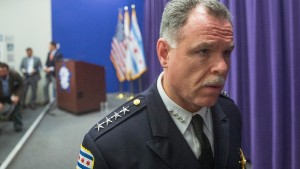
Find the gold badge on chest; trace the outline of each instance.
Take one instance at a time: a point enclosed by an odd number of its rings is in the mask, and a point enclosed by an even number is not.
[[[239,163],[241,164],[241,169],[246,169],[246,167],[247,161],[241,148],[240,149],[240,159]]]

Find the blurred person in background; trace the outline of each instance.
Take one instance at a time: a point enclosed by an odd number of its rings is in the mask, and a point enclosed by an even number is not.
[[[13,122],[15,131],[18,132],[22,131],[22,128],[23,124],[21,118],[20,107],[21,109],[20,99],[22,94],[23,80],[20,74],[15,71],[10,70],[8,65],[6,63],[0,62],[0,81],[1,79],[0,88],[0,111],[3,111],[6,104],[7,104],[12,107],[13,110],[10,116],[10,118]]]
[[[25,107],[26,100],[26,96],[30,86],[31,88],[31,97],[28,104],[29,108],[34,109],[36,108],[36,98],[37,94],[38,82],[40,79],[40,71],[42,68],[42,66],[41,61],[39,57],[33,56],[33,52],[32,48],[28,48],[26,49],[27,55],[22,60],[20,67],[21,72],[23,73],[24,81],[24,88],[22,98],[22,106]]]
[[[56,86],[55,67],[55,63],[63,58],[63,57],[62,53],[58,50],[56,42],[52,41],[49,46],[49,50],[44,70],[46,74],[46,83],[44,87],[44,105],[48,104],[50,100],[49,93],[49,86],[52,82],[53,88],[53,96],[55,100],[56,94]]]

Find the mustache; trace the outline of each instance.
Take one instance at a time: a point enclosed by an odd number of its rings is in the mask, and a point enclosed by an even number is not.
[[[214,86],[221,86],[225,85],[225,81],[226,81],[224,77],[220,76],[215,77],[206,79],[205,79],[201,86],[203,87]]]

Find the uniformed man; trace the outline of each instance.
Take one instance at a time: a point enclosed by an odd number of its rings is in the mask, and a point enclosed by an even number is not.
[[[230,55],[234,48],[233,31],[230,14],[227,8],[216,0],[172,0],[166,6],[162,18],[160,30],[160,38],[157,42],[157,55],[163,70],[155,83],[147,90],[132,100],[124,104],[93,126],[91,130],[85,135],[78,158],[77,168],[114,169],[235,169],[241,168],[240,159],[241,133],[241,119],[239,110],[232,100],[221,94],[227,76],[230,63]]]

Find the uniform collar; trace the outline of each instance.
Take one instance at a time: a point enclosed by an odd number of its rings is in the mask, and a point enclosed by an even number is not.
[[[193,115],[197,114],[201,115],[203,119],[206,126],[211,133],[212,131],[212,123],[210,110],[208,107],[204,107],[199,110],[196,112],[192,113],[186,110],[181,107],[168,97],[168,96],[165,92],[162,85],[162,80],[164,72],[162,72],[159,76],[157,82],[157,87],[159,94],[161,97],[163,102],[170,114],[172,119],[182,134],[184,134],[188,128],[191,121]]]

